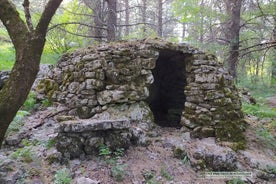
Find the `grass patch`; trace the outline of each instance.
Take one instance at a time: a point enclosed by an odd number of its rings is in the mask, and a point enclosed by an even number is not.
[[[260,118],[275,118],[276,116],[276,109],[270,108],[268,106],[261,104],[252,105],[252,104],[243,103],[242,106],[243,111],[247,114],[250,115],[256,116]]]
[[[160,173],[162,177],[163,177],[168,181],[172,181],[174,179],[173,176],[172,176],[163,168],[161,168]]]
[[[72,178],[70,174],[70,171],[68,169],[64,168],[65,169],[58,170],[55,175],[54,178],[54,184],[70,184],[72,180]]]
[[[34,92],[31,91],[28,96],[26,100],[23,105],[22,109],[28,111],[30,111],[34,109],[37,102],[36,101],[35,95]]]
[[[23,139],[20,144],[24,146],[22,148],[18,148],[12,155],[12,158],[21,160],[27,163],[29,163],[35,160],[35,155],[32,149],[36,144],[37,143],[31,142],[31,141],[27,139]]]
[[[17,132],[21,129],[24,124],[24,123],[23,119],[26,118],[24,117],[30,114],[29,112],[21,110],[19,110],[13,120],[9,126],[9,127],[6,133],[7,135],[11,133],[12,132]]]
[[[4,42],[0,42],[0,59],[1,57],[0,66],[0,70],[11,70],[14,64],[15,60],[15,51],[14,46],[10,43]],[[41,59],[41,63],[46,64],[56,64],[60,56],[60,54],[58,54],[46,49],[44,49]]]
[[[114,151],[111,151],[110,148],[105,145],[101,145],[99,149],[99,156],[103,157],[104,161],[111,167],[110,172],[111,170],[111,176],[118,182],[119,182],[123,181],[126,174],[125,167],[126,169],[127,165],[120,162],[120,158],[124,156],[125,152],[126,151],[122,148],[118,148]]]
[[[276,140],[275,136],[271,133],[271,129],[267,128],[263,126],[260,126],[260,127],[256,129],[256,134],[259,142],[261,142],[263,144],[267,145],[267,146],[272,148],[276,148]]]
[[[12,44],[3,42],[1,42],[0,45],[0,59],[1,57],[0,66],[0,70],[11,70],[12,67],[14,63],[15,59],[15,50]]]
[[[52,65],[56,64],[60,56],[60,54],[48,52],[44,51],[41,58],[41,63],[46,64],[52,64]]]

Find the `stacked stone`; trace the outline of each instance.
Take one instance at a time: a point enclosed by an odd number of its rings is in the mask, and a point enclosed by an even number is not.
[[[216,59],[213,55],[201,54],[196,54],[191,62],[186,63],[187,79],[187,85],[185,89],[186,98],[185,107],[182,118],[182,124],[192,129],[193,129],[192,136],[201,138],[204,137],[210,137],[215,136],[218,140],[225,141],[231,140],[232,141],[239,141],[243,140],[243,130],[241,125],[243,124],[243,114],[241,110],[241,103],[239,97],[238,91],[233,83],[232,78],[230,75]]]
[[[77,111],[78,116],[81,118],[89,118],[104,111],[110,107],[110,105],[122,104],[124,103],[131,104],[145,100],[149,95],[148,87],[153,81],[153,77],[151,71],[155,66],[155,62],[158,56],[158,52],[147,47],[136,45],[122,45],[118,46],[114,45],[105,45],[95,48],[91,48],[64,55],[49,75],[49,78],[44,80],[38,88],[43,91],[54,101],[61,102],[68,106],[73,112]]]
[[[38,91],[45,93],[50,99],[66,105],[71,109],[70,114],[77,115],[81,118],[89,118],[99,120],[127,120],[144,130],[149,130],[154,123],[153,115],[146,101],[149,95],[149,86],[153,83],[154,79],[152,73],[152,69],[154,69],[160,52],[164,50],[182,52],[188,56],[183,63],[186,69],[185,74],[186,79],[185,94],[186,98],[183,102],[184,109],[181,119],[181,124],[191,129],[193,137],[205,137],[214,136],[219,140],[242,141],[243,137],[242,131],[243,127],[243,116],[238,91],[234,85],[229,74],[217,60],[213,55],[209,55],[195,49],[184,44],[175,44],[158,40],[141,40],[143,41],[126,42],[122,42],[110,44],[103,44],[96,47],[89,47],[85,49],[81,49],[63,56],[58,63],[49,73],[49,77],[44,79],[38,87]],[[65,133],[62,129],[60,133]]]

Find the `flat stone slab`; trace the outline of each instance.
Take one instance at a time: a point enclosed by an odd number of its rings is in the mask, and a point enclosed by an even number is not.
[[[64,132],[69,133],[73,132],[76,133],[87,132],[94,131],[111,130],[109,129],[116,130],[126,129],[130,128],[131,124],[129,120],[102,120],[86,119],[82,119],[80,120],[76,120],[64,121],[60,123],[60,132]]]

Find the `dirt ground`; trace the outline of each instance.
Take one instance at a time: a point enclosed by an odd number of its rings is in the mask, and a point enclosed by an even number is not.
[[[268,97],[267,102],[268,106],[272,108],[276,108],[276,96],[274,96],[269,98]]]
[[[49,115],[57,110],[53,108],[48,108],[47,110],[39,111],[27,118],[24,126],[19,132],[21,138],[24,137],[35,144],[29,145],[32,155],[32,160],[27,162],[22,156],[15,159],[12,156],[19,147],[7,147],[0,151],[0,162],[2,157],[12,159],[17,169],[21,170],[16,183],[33,184],[54,184],[56,172],[66,168],[70,173],[72,180],[72,184],[77,183],[78,179],[83,178],[88,179],[83,184],[113,184],[117,183],[128,184],[224,184],[232,178],[218,179],[208,179],[200,176],[200,172],[196,172],[191,166],[188,161],[184,161],[173,156],[173,149],[176,144],[193,144],[194,141],[189,137],[189,133],[176,128],[159,128],[155,136],[152,137],[149,145],[145,147],[139,146],[132,146],[126,151],[124,156],[117,160],[117,164],[118,168],[115,168],[115,172],[122,176],[122,181],[116,181],[114,174],[114,167],[99,155],[62,162],[48,159],[52,156],[58,157],[54,146],[48,149],[44,143],[54,138],[57,134],[58,123]],[[246,150],[238,151],[237,154],[240,171],[248,171],[253,173],[254,178],[244,179],[245,183],[263,184],[267,183],[271,184],[276,183],[276,178],[270,179],[259,177],[257,173],[262,173],[261,165],[272,164],[276,164],[276,147],[265,142],[256,135],[256,129],[264,123],[253,117],[248,117],[247,121],[249,125],[246,132],[246,136],[248,141]],[[276,96],[268,100],[268,104],[272,107],[276,107]],[[6,173],[8,175],[13,173]]]

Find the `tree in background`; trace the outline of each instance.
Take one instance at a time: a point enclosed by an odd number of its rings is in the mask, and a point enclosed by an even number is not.
[[[0,92],[0,145],[3,142],[6,130],[18,111],[25,101],[33,83],[39,70],[39,65],[45,42],[46,33],[51,19],[63,0],[49,0],[36,26],[33,26],[31,16],[29,9],[29,0],[24,0],[23,6],[24,7],[26,23],[21,18],[13,3],[9,0],[0,0],[0,19],[6,28],[15,48],[16,55],[15,60],[16,60],[11,72],[8,80]]]
[[[237,69],[239,58],[240,38],[240,32],[241,12],[242,4],[243,0],[234,0],[230,1],[228,0],[224,0],[226,11],[228,18],[226,25],[226,28],[224,33],[225,37],[229,44],[229,53],[228,51],[226,62],[227,62],[228,70],[235,80],[237,80]]]

